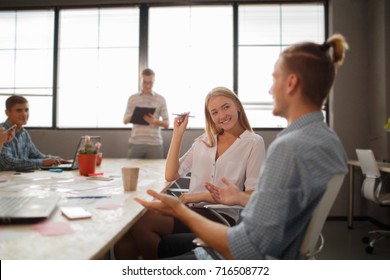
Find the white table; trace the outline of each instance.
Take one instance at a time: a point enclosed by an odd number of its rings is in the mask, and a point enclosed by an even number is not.
[[[61,173],[54,173],[47,171],[37,171],[33,173],[23,173],[15,176],[13,172],[0,172],[0,176],[24,188],[20,193],[34,194],[44,192],[57,192],[61,194],[61,199],[55,212],[49,220],[55,222],[63,222],[68,223],[74,232],[69,234],[54,236],[45,236],[34,230],[31,225],[0,225],[0,259],[73,259],[77,260],[88,259],[99,259],[104,257],[112,246],[113,246],[144,212],[144,208],[132,198],[137,197],[151,199],[146,193],[146,189],[153,189],[158,192],[164,191],[169,185],[164,176],[165,168],[165,160],[148,160],[108,159],[103,158],[102,166],[97,168],[96,172],[103,172],[105,176],[112,176],[115,180],[106,182],[100,181],[87,181],[85,177],[79,175],[77,171],[65,171]],[[103,201],[103,199],[96,199],[91,204],[85,200],[66,198],[73,195],[105,195],[118,198],[123,200],[123,206],[115,209],[100,209],[96,206],[95,201]],[[137,191],[124,193],[121,176],[121,170],[122,166],[140,166],[139,182]],[[69,220],[60,213],[59,207],[76,203],[80,201],[82,207],[92,213],[92,218],[80,220]],[[8,192],[1,190],[0,182],[0,195]],[[82,189],[84,185],[87,189]]]

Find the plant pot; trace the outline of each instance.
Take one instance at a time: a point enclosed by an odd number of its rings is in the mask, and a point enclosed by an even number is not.
[[[78,163],[79,171],[80,175],[84,176],[88,176],[88,174],[96,173],[95,172],[96,164],[96,154],[78,154]]]

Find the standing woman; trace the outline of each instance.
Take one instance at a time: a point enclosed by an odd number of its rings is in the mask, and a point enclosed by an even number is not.
[[[253,191],[259,180],[260,169],[264,159],[265,149],[262,137],[254,133],[250,125],[242,105],[236,94],[227,88],[219,87],[214,89],[206,96],[205,105],[205,112],[206,122],[205,133],[196,139],[191,148],[180,158],[180,149],[188,122],[189,112],[174,119],[173,135],[167,157],[165,177],[167,181],[173,181],[191,172],[189,192],[180,196],[179,200],[206,218],[217,221],[215,217],[207,210],[201,207],[195,207],[200,203],[216,203],[209,192],[205,188],[204,184],[208,182],[218,185],[223,185],[223,182],[230,182],[243,191],[245,185],[245,192],[249,193]],[[191,232],[189,228],[176,219],[148,211],[130,230],[124,238],[115,246],[116,258],[134,258],[140,253],[144,259],[157,259],[157,248],[162,237],[168,234]],[[239,217],[237,210],[233,209],[226,209],[219,212],[233,225]]]

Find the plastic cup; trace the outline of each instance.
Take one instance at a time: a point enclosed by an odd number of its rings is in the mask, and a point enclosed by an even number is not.
[[[137,189],[137,187],[139,172],[139,168],[137,167],[122,167],[122,176],[123,184],[125,192],[134,191],[138,190]]]

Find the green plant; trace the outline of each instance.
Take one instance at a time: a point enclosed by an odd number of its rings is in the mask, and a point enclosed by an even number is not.
[[[85,136],[84,146],[83,147],[79,149],[78,153],[81,154],[96,154],[98,153],[102,143],[98,142],[94,144],[93,144],[89,136]]]
[[[386,129],[390,129],[390,118],[388,118],[388,122],[385,124],[384,128]]]

